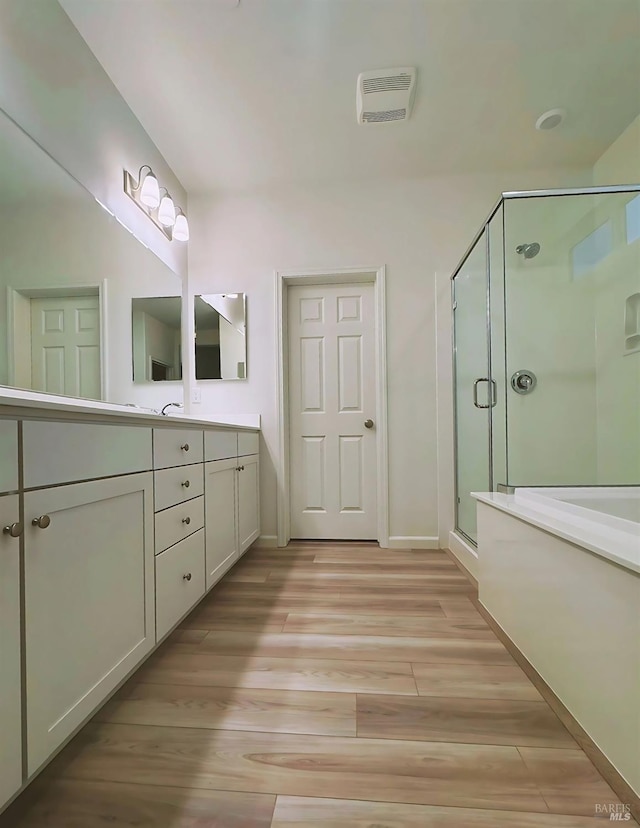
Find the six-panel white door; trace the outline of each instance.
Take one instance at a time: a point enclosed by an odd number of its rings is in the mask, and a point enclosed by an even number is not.
[[[340,539],[375,539],[377,535],[376,506],[376,446],[375,423],[364,424],[375,419],[375,312],[373,283],[346,285],[293,286],[288,289],[290,468],[291,516],[291,537],[297,538]]]
[[[96,399],[101,398],[100,339],[100,320],[98,296],[83,296],[35,299],[31,300],[32,389],[40,391]]]

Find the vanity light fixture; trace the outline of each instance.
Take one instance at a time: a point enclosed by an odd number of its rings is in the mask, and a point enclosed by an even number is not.
[[[189,240],[189,230],[186,216],[180,207],[176,207],[171,196],[166,188],[159,186],[157,179],[150,165],[143,165],[139,171],[137,179],[124,169],[124,191],[164,234],[170,240],[185,241]]]
[[[189,241],[189,228],[187,218],[181,208],[177,208],[177,213],[175,223],[173,229],[173,238],[178,241]]]

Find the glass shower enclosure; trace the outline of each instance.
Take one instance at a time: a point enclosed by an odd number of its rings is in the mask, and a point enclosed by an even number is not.
[[[640,185],[575,190],[504,193],[453,274],[456,520],[456,531],[474,545],[476,541],[476,503],[470,493],[522,486],[638,485],[640,481]]]

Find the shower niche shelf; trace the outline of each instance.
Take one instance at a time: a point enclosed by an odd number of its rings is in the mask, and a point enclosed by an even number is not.
[[[625,346],[624,355],[640,352],[640,293],[634,293],[625,299],[624,327],[625,341]]]

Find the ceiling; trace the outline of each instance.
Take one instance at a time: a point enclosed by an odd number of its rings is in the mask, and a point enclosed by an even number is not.
[[[640,0],[242,0],[236,7],[231,0],[60,0],[61,4],[188,192],[239,191],[346,181],[537,168],[590,166],[640,111]],[[418,67],[418,87],[413,116],[405,123],[358,126],[355,115],[355,78],[363,70],[409,65]],[[569,117],[556,131],[540,132],[533,129],[537,115],[553,107],[565,107]]]

